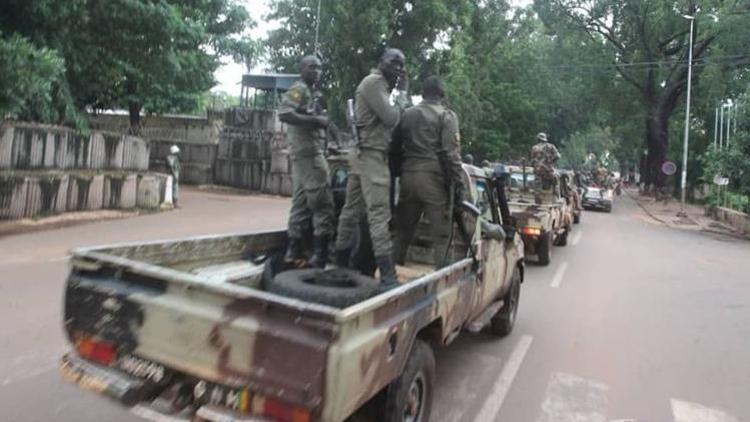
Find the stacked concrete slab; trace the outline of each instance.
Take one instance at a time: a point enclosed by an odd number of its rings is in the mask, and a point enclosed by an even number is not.
[[[141,204],[149,208],[158,207],[163,201],[166,176],[148,173],[149,151],[147,143],[140,138],[108,132],[94,132],[85,136],[65,127],[6,121],[0,123],[0,219],[24,218],[62,213],[68,211],[96,210],[104,208],[133,208]],[[137,199],[139,190],[156,191],[155,198],[139,203]],[[140,181],[144,178],[148,180],[141,186]]]
[[[288,148],[285,137],[285,131],[274,110],[244,109],[234,109],[227,112],[225,119],[225,127],[220,136],[214,173],[214,177],[217,183],[279,195],[290,196],[292,191]]]

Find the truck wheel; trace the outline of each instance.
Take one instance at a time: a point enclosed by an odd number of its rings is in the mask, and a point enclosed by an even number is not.
[[[552,232],[546,232],[539,240],[539,244],[537,249],[538,261],[539,265],[549,265],[551,260],[552,242]]]
[[[432,348],[424,341],[416,339],[402,374],[387,387],[385,413],[385,422],[424,422],[429,421],[434,391],[435,371],[435,358]]]
[[[580,210],[578,213],[574,215],[573,222],[575,224],[580,224],[582,215],[582,213]]]
[[[503,298],[503,306],[492,318],[490,322],[490,332],[498,336],[503,337],[509,334],[513,329],[515,323],[520,297],[521,275],[517,266],[512,275],[510,288]]]
[[[569,225],[568,227],[565,228],[564,232],[555,239],[555,245],[558,246],[566,246],[567,244],[567,240],[570,229]]]
[[[286,271],[276,274],[268,290],[274,293],[293,298],[340,308],[344,308],[363,301],[377,294],[379,290],[379,280],[363,275],[356,271],[347,269],[336,269],[328,270],[312,268]]]

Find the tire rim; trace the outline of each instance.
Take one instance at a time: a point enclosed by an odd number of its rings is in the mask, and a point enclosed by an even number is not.
[[[406,396],[406,399],[404,404],[403,419],[404,422],[417,422],[422,421],[423,412],[424,408],[425,390],[426,383],[422,372],[419,372],[412,381]]]

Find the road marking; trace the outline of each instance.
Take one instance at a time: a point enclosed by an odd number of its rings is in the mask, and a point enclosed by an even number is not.
[[[154,422],[190,422],[190,419],[172,416],[161,413],[140,404],[138,404],[131,408],[130,411],[131,413],[144,419],[150,420]]]
[[[517,344],[486,399],[480,411],[474,419],[475,422],[486,422],[495,421],[505,399],[525,357],[533,341],[533,337],[529,335],[523,335]]]
[[[573,246],[577,245],[580,241],[583,234],[583,232],[582,231],[578,231],[574,236],[572,240],[571,241],[571,245]]]
[[[554,276],[550,284],[550,287],[555,288],[559,288],[568,266],[568,262],[563,262],[558,268],[556,271]]]
[[[605,384],[569,374],[561,373],[554,373],[547,387],[544,400],[541,406],[542,413],[536,422],[575,422],[579,421],[594,422],[607,422],[607,409],[608,403],[607,394],[608,388]]]
[[[670,401],[674,418],[674,422],[738,422],[738,419],[724,412],[706,407],[699,404],[674,399],[670,399]]]
[[[47,262],[58,262],[65,261],[71,258],[71,255],[65,255],[65,256],[54,258],[47,260]]]

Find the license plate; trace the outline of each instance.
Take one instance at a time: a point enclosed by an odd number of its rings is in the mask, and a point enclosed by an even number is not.
[[[118,360],[117,367],[121,370],[133,376],[150,381],[157,384],[161,383],[167,378],[168,372],[164,366],[158,364],[133,355],[124,355]]]
[[[243,413],[247,413],[251,410],[252,398],[249,390],[240,388],[233,388],[211,383],[201,380],[195,386],[193,390],[193,395],[198,402],[205,404],[220,406]]]

